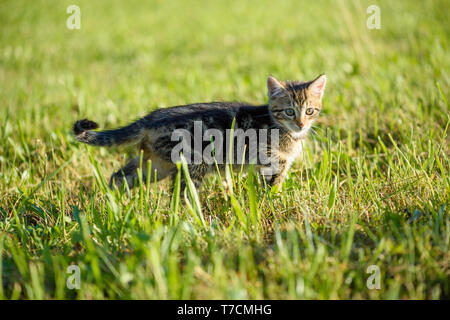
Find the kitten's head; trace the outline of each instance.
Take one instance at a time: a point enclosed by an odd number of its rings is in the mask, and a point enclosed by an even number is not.
[[[322,109],[322,99],[326,83],[326,77],[324,74],[311,81],[307,82],[288,81],[284,82],[279,81],[270,75],[268,78],[267,83],[269,99],[269,109],[275,121],[288,131],[295,137],[304,138]]]

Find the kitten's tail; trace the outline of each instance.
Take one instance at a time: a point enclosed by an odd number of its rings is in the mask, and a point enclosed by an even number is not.
[[[118,129],[101,131],[96,132],[91,130],[98,129],[98,123],[86,119],[76,121],[73,127],[73,131],[77,140],[90,145],[99,146],[108,146],[124,144],[130,144],[138,142],[142,139],[143,128],[139,122],[139,121],[133,123],[129,125]]]

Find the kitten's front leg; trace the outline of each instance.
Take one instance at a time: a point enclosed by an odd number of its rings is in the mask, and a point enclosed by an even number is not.
[[[278,159],[278,163],[272,163],[270,167],[264,167],[260,169],[261,174],[264,178],[267,184],[271,186],[277,185],[280,191],[281,191],[283,186],[283,182],[286,176],[289,167],[286,160],[282,159]]]

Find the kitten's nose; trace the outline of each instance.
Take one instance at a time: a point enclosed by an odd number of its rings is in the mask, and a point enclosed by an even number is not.
[[[301,130],[304,126],[304,124],[303,123],[299,121],[298,124],[298,125]]]

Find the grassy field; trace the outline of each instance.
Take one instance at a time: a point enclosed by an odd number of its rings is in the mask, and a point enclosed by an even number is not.
[[[449,144],[450,30],[448,1],[260,1],[18,1],[0,1],[0,297],[6,299],[419,299],[450,299],[450,155]],[[324,72],[328,75],[323,111],[315,132],[306,142],[305,152],[292,168],[280,194],[264,187],[257,177],[241,175],[228,176],[228,189],[217,175],[209,177],[199,191],[200,201],[170,205],[171,184],[142,181],[141,187],[122,193],[105,188],[105,179],[138,150],[93,148],[76,142],[70,130],[74,121],[84,117],[98,121],[103,129],[123,125],[152,110],[174,105],[215,100],[237,100],[263,104],[266,100],[266,79],[269,73],[281,79],[309,80]],[[81,30],[66,29],[67,5],[76,4],[81,7]],[[366,8],[373,3],[381,8],[381,29],[368,30]],[[80,269],[80,289],[70,289],[65,281],[73,281],[70,264]],[[373,271],[379,268],[379,289],[370,287]]]

